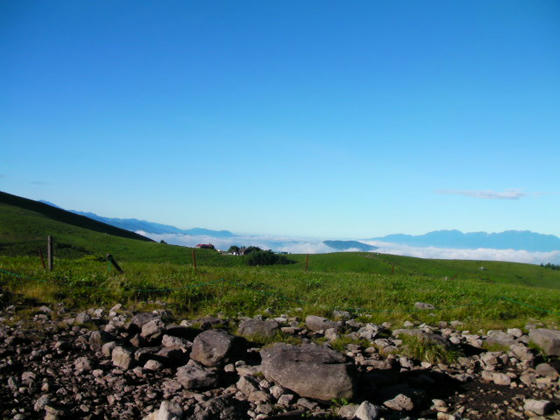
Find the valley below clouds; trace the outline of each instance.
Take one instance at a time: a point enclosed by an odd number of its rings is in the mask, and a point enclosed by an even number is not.
[[[429,246],[414,246],[396,243],[373,240],[361,240],[362,243],[378,247],[374,252],[423,258],[504,261],[536,264],[547,263],[560,264],[560,250],[541,252],[513,249],[500,249],[484,248],[464,249]],[[322,239],[259,235],[236,235],[227,238],[215,237],[206,235],[164,234],[155,234],[143,231],[135,232],[159,242],[162,240],[170,244],[193,247],[201,243],[212,243],[217,249],[226,250],[232,245],[245,246],[257,246],[264,249],[271,249],[277,252],[285,252],[299,254],[311,254],[335,252],[338,251],[326,245]],[[348,248],[343,251],[358,251],[358,249]]]

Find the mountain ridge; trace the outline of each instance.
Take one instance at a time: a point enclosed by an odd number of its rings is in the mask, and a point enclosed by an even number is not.
[[[431,246],[444,248],[467,249],[487,248],[496,249],[505,249],[524,250],[538,252],[547,252],[560,250],[560,238],[551,234],[543,234],[534,232],[527,230],[508,230],[501,232],[470,232],[464,233],[458,230],[455,229],[451,230],[442,230],[432,231],[422,235],[396,234],[392,234],[381,237],[372,238],[372,240],[394,243],[413,246],[426,247]]]
[[[104,223],[123,229],[135,232],[141,231],[154,234],[181,234],[195,236],[210,236],[223,238],[234,237],[233,233],[227,230],[214,230],[196,227],[189,229],[183,229],[170,225],[147,221],[134,218],[112,218],[98,215],[92,212],[86,212],[75,210],[66,210],[68,211]],[[55,204],[45,200],[38,201],[56,208],[61,208]]]

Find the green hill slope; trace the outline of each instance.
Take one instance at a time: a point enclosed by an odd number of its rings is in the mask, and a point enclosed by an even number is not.
[[[120,261],[131,261],[161,263],[192,264],[192,250],[185,247],[156,243],[136,234],[120,229],[37,202],[0,192],[0,255],[15,256],[39,256],[39,248],[45,252],[47,234],[55,237],[55,254],[57,258],[78,258],[88,255],[103,256],[110,252]],[[309,273],[368,273],[384,275],[415,276],[452,280],[474,280],[497,284],[507,284],[560,289],[560,272],[529,264],[487,261],[451,260],[434,260],[366,252],[340,252],[336,253],[309,255]],[[221,255],[213,250],[196,250],[198,265],[212,267],[235,267],[245,265],[244,257]],[[296,264],[275,267],[276,271],[296,272],[304,270],[306,255],[288,255]]]
[[[192,250],[184,247],[157,243],[140,235],[121,229],[38,202],[0,192],[0,255],[15,256],[39,256],[39,250],[46,252],[46,235],[54,236],[55,258],[78,258],[88,255],[103,256],[110,252],[120,261],[166,262],[177,263],[191,263]],[[200,264],[223,266],[240,265],[240,260],[219,255],[217,252],[209,250],[197,250],[197,259]]]

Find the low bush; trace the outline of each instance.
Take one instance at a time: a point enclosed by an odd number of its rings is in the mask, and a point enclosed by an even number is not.
[[[250,266],[272,265],[279,264],[288,264],[295,263],[284,256],[276,254],[269,250],[267,251],[257,251],[250,253],[247,259],[247,264]]]

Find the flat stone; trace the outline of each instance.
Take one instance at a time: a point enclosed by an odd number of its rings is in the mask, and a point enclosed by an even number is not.
[[[214,370],[209,369],[192,360],[190,360],[186,365],[177,369],[176,378],[179,383],[186,389],[204,389],[214,387],[217,383],[217,378]]]
[[[492,381],[497,385],[502,385],[507,386],[511,384],[511,378],[507,375],[503,373],[498,373],[494,372],[492,377]]]
[[[258,337],[263,337],[267,338],[272,337],[279,331],[279,323],[275,321],[254,319],[249,319],[243,321],[239,324],[238,333],[242,336],[249,338]]]
[[[262,370],[266,378],[279,384],[283,387],[291,390],[302,396],[326,401],[343,398],[352,398],[354,391],[354,386],[351,367],[346,361],[343,355],[329,348],[313,344],[304,344],[296,346],[283,343],[277,343],[261,350],[262,364]]]
[[[510,346],[511,351],[515,357],[522,361],[533,361],[535,357],[534,356],[534,355],[528,347],[523,344],[519,343]]]
[[[539,346],[547,355],[552,356],[560,356],[560,330],[545,329],[539,328],[541,329],[534,329],[530,330],[529,337],[531,341]]]
[[[132,352],[120,346],[116,346],[112,352],[112,361],[115,366],[127,370],[132,366],[133,362]]]
[[[431,304],[422,302],[417,302],[413,305],[416,309],[425,310],[431,310],[435,309],[435,306]]]
[[[252,393],[258,391],[259,387],[258,381],[254,378],[250,376],[241,376],[237,383],[236,384],[237,389],[243,393],[244,394],[248,396]]]
[[[337,413],[339,417],[349,420],[353,420],[355,417],[356,410],[358,409],[358,405],[356,404],[346,404],[348,405],[344,405],[338,409],[338,413]]]
[[[394,398],[390,400],[384,402],[385,406],[393,410],[400,411],[411,411],[414,407],[413,400],[412,402],[411,398],[403,394],[399,394]]]
[[[169,335],[165,334],[162,338],[162,343],[161,343],[163,347],[179,347],[185,350],[190,349],[192,346],[192,342],[189,341],[183,338]]]
[[[540,416],[548,414],[552,411],[554,407],[553,403],[547,400],[543,400],[527,399],[524,404],[524,410],[530,413],[533,413]]]
[[[537,365],[535,369],[535,370],[540,376],[547,377],[554,379],[556,379],[560,376],[558,372],[554,367],[547,363],[542,363],[538,365]]]
[[[498,330],[489,330],[487,335],[486,342],[491,345],[498,345],[508,347],[513,344],[516,343],[516,339],[512,336],[502,331]]]
[[[232,348],[234,337],[225,331],[221,330],[208,330],[199,334],[194,340],[191,352],[191,359],[195,360],[206,366],[215,366],[221,363],[226,357]]]
[[[150,359],[144,365],[144,369],[153,371],[157,371],[162,369],[163,368],[163,364],[160,362],[159,361]]]
[[[164,330],[165,324],[158,318],[156,318],[146,323],[142,326],[140,336],[147,341],[155,340],[162,336]]]
[[[160,408],[149,415],[143,418],[143,420],[181,420],[184,414],[182,409],[180,405],[175,402],[167,401],[163,401],[160,406]]]
[[[155,314],[151,313],[137,313],[139,314],[134,315],[129,324],[129,330],[138,331],[138,332],[142,330],[143,325],[150,321],[151,321],[157,317]]]
[[[360,420],[373,420],[377,419],[379,415],[379,411],[378,407],[374,405],[367,401],[365,401],[360,404],[354,415],[354,418]]]
[[[330,328],[339,328],[340,324],[334,321],[332,321],[326,318],[313,315],[308,315],[305,320],[306,327],[310,330],[315,331],[323,331]]]

